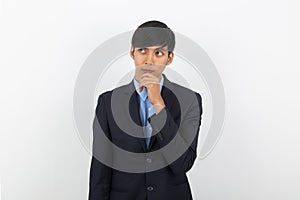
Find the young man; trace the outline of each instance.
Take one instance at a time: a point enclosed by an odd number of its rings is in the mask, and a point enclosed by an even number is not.
[[[191,200],[192,196],[186,172],[190,170],[196,158],[198,134],[201,123],[202,107],[202,100],[199,94],[172,82],[163,74],[165,67],[172,63],[174,56],[175,36],[172,30],[164,23],[157,21],[148,21],[139,26],[133,35],[130,55],[135,65],[135,74],[133,80],[128,84],[104,93],[99,96],[96,111],[93,129],[93,155],[91,163],[90,176],[89,200]],[[113,144],[126,151],[138,153],[160,152],[167,165],[155,170],[146,170],[138,173],[121,171],[102,162],[96,155],[105,153],[111,155],[111,163],[120,163],[113,151],[106,151],[111,145],[103,145],[97,136],[101,130]],[[112,105],[120,105],[129,109],[130,117],[126,115],[124,109],[118,110],[118,117],[124,120],[130,124],[130,119],[138,125],[144,128],[139,131],[133,128],[130,133],[141,134],[137,138],[128,133],[128,129],[123,129],[114,117]],[[152,158],[145,159],[144,167],[159,166],[160,158],[153,154]],[[120,93],[118,104],[113,104],[113,92]],[[133,163],[135,159],[128,159],[129,164]],[[168,151],[159,151],[167,146]],[[130,98],[128,102],[122,99]],[[179,156],[175,155],[182,150]]]

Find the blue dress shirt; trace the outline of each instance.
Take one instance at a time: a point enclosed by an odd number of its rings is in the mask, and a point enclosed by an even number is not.
[[[152,132],[152,128],[149,122],[148,123],[148,118],[150,118],[155,112],[154,106],[151,104],[148,98],[147,89],[146,87],[143,87],[143,89],[140,93],[139,88],[139,83],[134,77],[134,85],[136,90],[139,95],[139,101],[140,111],[140,115],[143,127],[144,134],[148,150],[149,148],[149,144]],[[163,75],[160,81],[160,91],[161,91],[164,80],[164,79]]]

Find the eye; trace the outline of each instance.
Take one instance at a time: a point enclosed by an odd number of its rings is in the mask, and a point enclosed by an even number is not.
[[[164,53],[160,51],[156,51],[155,54],[158,56],[163,56],[164,54]]]
[[[139,51],[139,52],[143,54],[145,53],[145,49],[143,48],[141,48],[137,50]]]

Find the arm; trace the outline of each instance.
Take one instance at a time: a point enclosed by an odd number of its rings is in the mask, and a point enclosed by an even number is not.
[[[187,147],[187,149],[178,159],[171,163],[172,155],[163,151],[162,152],[163,156],[169,164],[169,166],[174,174],[185,173],[190,170],[197,156],[197,144],[199,132],[199,128],[201,124],[202,106],[202,100],[200,95],[196,92],[196,97],[193,102],[190,106],[179,127],[175,122],[167,107],[165,107],[157,114],[152,116],[150,123],[154,130],[157,129],[161,131],[155,135],[159,144],[161,148],[168,144],[171,140],[173,144],[171,145],[170,152],[174,152],[178,151],[178,147]],[[189,145],[185,142],[188,138],[193,142]],[[174,138],[177,132],[178,136]],[[190,137],[195,136],[194,139]]]
[[[112,169],[100,162],[97,158],[102,158],[102,156],[108,156],[110,159],[112,155],[111,152],[111,146],[107,143],[99,145],[99,136],[104,132],[107,137],[111,138],[110,136],[105,107],[103,96],[104,95],[100,95],[96,109],[96,114],[93,123],[93,153],[91,163],[90,171],[89,194],[89,200],[109,200],[111,181]]]

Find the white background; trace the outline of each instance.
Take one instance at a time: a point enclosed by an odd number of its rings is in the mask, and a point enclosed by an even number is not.
[[[300,181],[300,136],[299,115],[300,111],[299,78],[299,30],[296,26],[299,17],[297,3],[280,0],[240,0],[180,1],[96,1],[55,0],[51,1],[31,0],[27,1],[15,0],[2,0],[0,5],[1,67],[0,87],[1,95],[1,200],[78,200],[87,199],[90,156],[80,143],[73,120],[72,100],[75,81],[81,66],[89,54],[103,42],[115,35],[134,29],[140,24],[148,20],[156,19],[167,23],[174,31],[184,34],[199,44],[213,60],[222,79],[226,96],[226,119],[223,134],[213,152],[204,160],[198,159],[188,175],[194,198],[198,200],[273,200],[278,199],[293,200],[300,199],[299,185]]]

